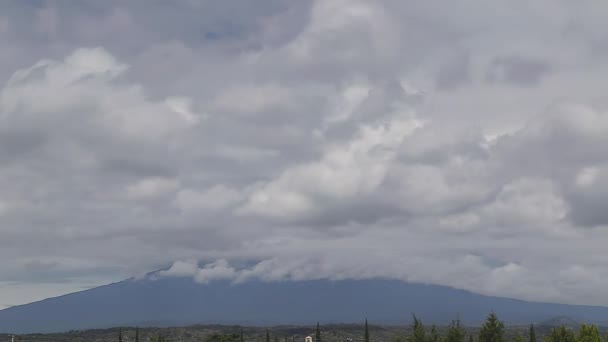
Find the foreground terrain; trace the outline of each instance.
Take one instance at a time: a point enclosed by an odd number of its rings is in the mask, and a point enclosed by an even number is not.
[[[231,333],[236,339],[242,328],[244,342],[265,342],[267,327],[244,327],[228,325],[194,325],[185,327],[155,328],[139,328],[140,341],[157,341],[159,334],[167,342],[177,341],[188,342],[192,341],[231,342]],[[121,333],[123,341],[135,341],[135,327],[126,327],[124,328],[98,329],[49,334],[27,334],[15,336],[15,341],[43,341],[48,342],[63,341],[67,342],[86,341],[118,341]],[[321,326],[322,342],[364,342],[364,324],[331,324]],[[303,342],[306,336],[315,336],[315,326],[276,326],[268,328],[270,333],[270,341],[286,342]],[[412,327],[406,323],[402,326],[393,326],[369,325],[370,342],[394,342],[412,334]],[[505,327],[505,339],[512,342],[517,335],[527,336],[529,327],[525,325],[518,325]],[[536,327],[537,341],[543,341],[545,337],[553,327],[546,325],[540,325]],[[477,336],[479,332],[479,327],[464,327],[467,335]],[[10,341],[12,336],[0,333],[0,341]],[[438,332],[443,336],[448,326],[438,326]],[[601,329],[602,335],[606,334],[606,329]]]

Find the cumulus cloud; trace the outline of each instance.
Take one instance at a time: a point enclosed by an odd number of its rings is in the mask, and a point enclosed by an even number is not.
[[[608,216],[602,205],[608,198],[608,115],[604,92],[608,72],[602,40],[606,4],[545,1],[488,4],[480,0],[451,5],[436,1],[263,0],[252,5],[230,0],[220,2],[122,3],[38,4],[0,3],[0,78],[0,246],[1,304],[16,304],[163,268],[160,276],[191,277],[201,283],[215,281],[390,278],[447,285],[492,295],[585,304],[608,304],[601,281],[608,273],[602,263],[607,239]]]

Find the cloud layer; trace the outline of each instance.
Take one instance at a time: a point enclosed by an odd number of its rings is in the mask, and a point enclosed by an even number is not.
[[[608,273],[604,260],[608,236],[608,150],[608,111],[604,99],[608,73],[603,22],[608,6],[590,2],[544,1],[511,1],[492,5],[476,0],[455,4],[432,1],[300,1],[266,0],[253,7],[239,1],[150,3],[141,1],[67,4],[38,2],[0,5],[0,41],[6,49],[0,57],[0,249],[1,305],[11,305],[113,281],[172,265],[163,276],[190,276],[203,284],[218,278],[242,281],[255,277],[269,281],[384,277],[447,285],[486,294],[569,303],[608,305],[604,282]]]

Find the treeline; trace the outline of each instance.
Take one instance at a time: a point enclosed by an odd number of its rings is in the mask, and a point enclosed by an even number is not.
[[[530,325],[526,336],[519,333],[513,338],[507,338],[505,334],[505,326],[495,313],[490,313],[476,335],[467,333],[458,320],[453,321],[449,326],[446,332],[442,336],[434,325],[428,331],[425,327],[420,319],[413,315],[412,333],[408,336],[403,336],[397,337],[395,342],[512,342],[538,342],[534,325]],[[559,327],[554,327],[545,337],[543,342],[608,342],[608,335],[604,341],[600,333],[599,328],[595,325],[582,324],[578,330],[571,329],[563,325]],[[365,336],[367,342],[369,337]]]
[[[507,337],[505,326],[495,313],[490,313],[483,324],[479,329],[475,329],[476,333],[468,333],[458,320],[452,321],[447,328],[444,327],[441,331],[434,325],[426,327],[420,319],[414,315],[410,332],[394,337],[393,342],[608,342],[608,336],[603,340],[599,328],[595,325],[582,324],[577,330],[564,326],[554,327],[538,341],[534,325],[530,325],[525,334],[519,333]],[[242,331],[229,334],[214,334],[206,338],[206,342],[249,342],[253,339],[245,338]],[[266,328],[265,335],[261,338],[265,342],[305,342],[292,338],[275,335],[271,336],[270,330]],[[350,338],[349,341],[373,342],[378,340],[371,336],[367,320],[365,320],[363,333],[361,337],[354,339]],[[318,322],[315,331],[311,336],[314,342],[324,342],[321,327]],[[141,340],[153,342],[172,342],[161,334]],[[128,341],[140,342],[139,329],[135,329],[134,335]],[[123,332],[120,328],[118,342],[123,342]],[[254,341],[260,341],[260,336],[256,334]],[[329,340],[336,340],[335,336]]]

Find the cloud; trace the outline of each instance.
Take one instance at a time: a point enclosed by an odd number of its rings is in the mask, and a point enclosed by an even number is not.
[[[496,82],[512,83],[524,86],[540,82],[543,76],[551,71],[551,66],[541,61],[514,56],[510,56],[506,57],[501,57],[494,59],[487,71],[486,76],[486,80],[491,83]]]
[[[608,116],[604,99],[608,69],[602,45],[605,4],[548,1],[496,3],[472,0],[455,5],[437,1],[304,1],[264,0],[249,6],[232,0],[219,2],[181,1],[151,4],[146,1],[106,4],[84,1],[77,5],[1,3],[0,110],[0,274],[4,288],[0,303],[15,304],[96,284],[101,285],[172,265],[163,275],[192,277],[203,283],[217,279],[240,281],[255,278],[271,281],[383,277],[453,286],[486,294],[584,304],[608,304],[601,281],[608,271],[601,263],[608,237],[606,230]]]
[[[207,283],[213,280],[232,279],[235,277],[236,273],[235,269],[231,267],[226,260],[221,259],[209,264],[200,269],[197,262],[176,261],[168,270],[159,272],[157,276],[164,277],[192,277],[197,283]]]

